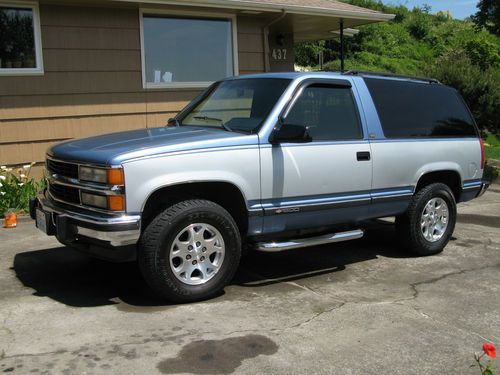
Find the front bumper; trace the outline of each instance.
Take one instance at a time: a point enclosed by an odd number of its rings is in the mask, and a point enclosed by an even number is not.
[[[95,213],[90,214],[77,208],[54,202],[44,190],[38,194],[30,203],[30,217],[36,219],[37,210],[41,211],[46,218],[46,233],[57,237],[59,241],[102,258],[114,260],[123,260],[135,257],[135,246],[140,236],[141,215],[127,215],[113,216]]]

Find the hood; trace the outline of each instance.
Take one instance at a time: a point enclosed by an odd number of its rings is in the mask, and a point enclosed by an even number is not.
[[[258,140],[257,135],[245,135],[216,128],[185,126],[179,127],[168,127],[145,129],[114,133],[64,142],[56,145],[49,149],[48,155],[58,159],[105,165],[118,165],[128,160],[146,156],[150,156],[172,152],[186,151],[199,149],[257,144]]]

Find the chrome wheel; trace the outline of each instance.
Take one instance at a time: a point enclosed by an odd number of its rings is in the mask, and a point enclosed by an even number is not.
[[[219,231],[211,225],[204,223],[195,223],[189,225],[180,231],[176,236],[170,249],[170,266],[175,276],[184,283],[190,285],[197,285],[204,284],[215,276],[219,270],[224,260],[225,248],[223,237]]]
[[[421,216],[421,230],[425,239],[430,242],[435,242],[440,240],[443,236],[448,226],[449,218],[449,211],[448,206],[442,198],[431,198],[425,206]]]

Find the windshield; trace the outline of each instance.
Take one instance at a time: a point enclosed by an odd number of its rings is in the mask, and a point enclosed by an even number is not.
[[[290,82],[289,79],[258,78],[256,79],[240,79],[223,81],[216,85],[208,94],[201,97],[200,101],[189,107],[178,118],[180,125],[206,126],[224,129],[230,131],[238,131],[248,133],[256,133]]]

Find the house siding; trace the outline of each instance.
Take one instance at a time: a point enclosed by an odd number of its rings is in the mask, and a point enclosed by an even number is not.
[[[199,89],[159,90],[146,90],[142,87],[139,13],[137,8],[112,8],[52,5],[40,5],[40,13],[44,66],[44,74],[39,76],[0,76],[0,165],[16,165],[34,161],[38,163],[33,174],[41,175],[46,149],[56,143],[68,139],[124,130],[160,126],[173,116],[195,96],[199,93]],[[264,48],[261,22],[252,17],[237,16],[239,74],[258,73],[264,71]]]

